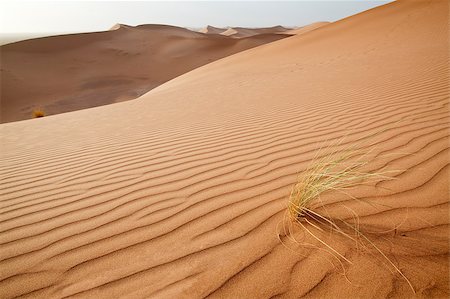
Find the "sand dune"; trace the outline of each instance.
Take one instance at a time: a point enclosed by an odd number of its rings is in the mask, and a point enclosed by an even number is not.
[[[415,298],[447,298],[449,294],[449,135],[448,1],[397,1],[301,35],[278,41],[213,62],[159,86],[136,100],[38,119],[0,125],[1,146],[0,189],[1,195],[0,270],[0,298],[47,298]],[[377,144],[372,153],[378,154],[368,166],[373,169],[396,169],[395,180],[382,182],[376,186],[362,186],[349,192],[360,200],[352,200],[342,194],[330,193],[322,199],[329,213],[336,217],[348,215],[350,209],[358,215],[362,231],[393,261],[410,280],[417,294],[413,294],[405,280],[385,265],[379,255],[331,232],[319,235],[353,263],[343,263],[346,273],[321,244],[301,230],[292,231],[294,235],[313,246],[292,243],[278,225],[282,221],[289,192],[298,172],[306,167],[324,141],[344,137],[344,144],[351,144],[375,132],[379,132],[372,141]]]
[[[112,26],[109,30],[116,30],[122,28],[128,29],[132,29],[134,27],[132,26],[127,25],[123,24],[117,23],[116,24]]]
[[[216,27],[208,25],[208,26],[198,31],[205,34],[223,35],[237,38],[242,38],[249,37],[262,34],[272,34],[276,33],[281,34],[286,33],[291,31],[293,32],[288,34],[297,34],[296,30],[289,29],[279,25],[270,27],[260,28],[233,27],[223,28]],[[319,22],[304,27],[308,27],[312,26],[314,29],[319,27],[328,23],[329,22]],[[302,32],[304,33],[307,31],[305,30]]]
[[[221,28],[208,25],[208,26],[199,30],[199,32],[206,34],[220,34],[227,30],[227,28]]]
[[[223,36],[205,35],[182,28],[162,25],[143,25],[135,27],[117,24],[110,31],[94,33],[58,36],[29,40],[6,45],[0,47],[2,57],[1,66],[1,93],[2,105],[0,118],[2,122],[8,122],[31,118],[33,109],[40,108],[50,114],[55,114],[103,105],[126,100],[134,99],[155,87],[181,74],[220,58],[257,46],[281,39],[289,35],[266,34],[241,40],[237,40]]]
[[[275,33],[282,33],[289,30],[289,29],[282,26],[272,26],[274,27],[260,28],[253,28],[235,27],[231,27],[229,28],[225,31],[221,32],[222,35],[237,37],[239,38],[252,36],[260,34]]]

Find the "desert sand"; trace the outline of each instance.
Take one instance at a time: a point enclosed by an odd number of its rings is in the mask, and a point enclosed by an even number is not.
[[[226,56],[289,36],[267,32],[239,40],[221,35],[208,35],[173,26],[157,25],[142,25],[134,27],[116,23],[110,31],[102,32],[55,36],[28,40],[0,46],[1,60],[1,95],[2,103],[0,119],[2,123],[32,118],[33,109],[42,109],[49,115],[99,106],[136,98],[159,85],[197,67]]]
[[[209,25],[204,28],[200,29],[199,32],[206,34],[220,34],[226,31],[228,29],[226,28],[222,28],[216,27]]]
[[[159,86],[135,100],[36,119],[0,125],[1,146],[0,298],[323,298],[449,298],[449,36],[448,1],[399,1],[378,7],[309,32],[257,47],[207,64]],[[323,244],[297,227],[289,234],[281,229],[291,188],[300,172],[308,166],[321,146],[343,137],[343,144],[356,144],[372,134],[373,156],[368,167],[374,170],[385,168],[396,170],[394,178],[375,185],[363,185],[349,191],[357,200],[335,191],[325,195],[316,211],[326,209],[331,216],[358,222],[361,230],[407,277],[414,289],[375,251],[326,230],[315,234],[351,262],[338,261]]]
[[[204,28],[200,29],[199,32],[210,35],[220,35],[229,36],[235,38],[243,38],[263,34],[271,34],[275,33],[284,34],[298,34],[297,29],[290,29],[279,25],[270,27],[260,28],[233,27],[222,28],[209,25]],[[320,27],[320,24],[324,24],[329,22],[317,22],[316,25],[312,26],[313,24],[301,27],[306,29],[302,31],[310,31],[306,28],[314,27],[313,29]]]
[[[227,36],[237,37],[236,38],[248,37],[260,34],[277,33],[284,33],[284,32],[289,30],[289,29],[282,26],[272,26],[274,27],[260,28],[252,28],[236,27],[232,27],[228,28],[225,32],[220,33]]]

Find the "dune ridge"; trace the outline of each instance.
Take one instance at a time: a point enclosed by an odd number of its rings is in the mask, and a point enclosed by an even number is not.
[[[289,30],[289,29],[279,25],[277,26],[262,28],[256,28],[234,27],[230,27],[226,30],[220,33],[220,34],[239,38],[252,36],[260,34],[275,33],[283,33]]]
[[[289,28],[278,25],[276,26],[260,28],[234,27],[221,28],[215,27],[209,25],[206,27],[199,30],[199,32],[206,34],[222,35],[229,36],[235,38],[244,38],[264,34],[290,34],[294,35],[299,34],[303,34],[329,24],[331,22],[317,22],[304,26],[296,28]]]
[[[227,30],[227,28],[222,28],[216,27],[209,25],[204,28],[202,28],[198,31],[205,34],[220,34]]]
[[[297,28],[284,31],[283,34],[295,34],[295,35],[299,34],[303,34],[310,31],[315,30],[323,26],[330,24],[330,22],[316,22],[311,24]]]
[[[386,167],[402,170],[393,181],[385,181],[376,186],[363,186],[352,191],[353,196],[372,203],[368,205],[339,194],[329,194],[323,198],[328,212],[337,217],[349,217],[347,207],[358,213],[362,230],[394,261],[413,284],[418,298],[446,298],[449,294],[449,135],[448,1],[396,1],[301,35],[281,40],[210,63],[155,88],[136,100],[33,120],[1,125],[0,211],[0,297],[5,298],[119,298],[322,298],[326,297],[347,298],[411,298],[413,294],[404,280],[390,271],[376,254],[363,250],[333,234],[319,235],[354,263],[345,265],[345,277],[336,261],[311,238],[304,237],[313,247],[294,244],[277,227],[282,220],[290,190],[298,172],[306,167],[323,144],[346,136],[343,145],[353,144],[374,132],[383,131],[374,139],[376,157],[369,166],[374,170]],[[299,239],[302,231],[294,231]]]

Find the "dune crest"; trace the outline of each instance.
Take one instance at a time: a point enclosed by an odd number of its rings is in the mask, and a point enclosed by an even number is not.
[[[114,25],[108,30],[112,31],[110,30],[115,30],[126,27],[128,26],[123,24],[118,23]]]
[[[288,34],[298,34],[296,33],[287,33],[293,30],[279,25],[276,26],[257,28],[237,27],[233,27],[221,28],[215,27],[208,25],[208,26],[199,30],[199,32],[206,34],[210,34],[219,35],[229,36],[235,38],[242,38],[249,37],[257,35],[266,34],[276,34],[274,33],[283,34],[281,33]],[[318,22],[314,27],[316,28],[329,22]],[[305,29],[303,33],[307,32]]]
[[[238,38],[247,37],[248,37],[260,34],[277,33],[283,33],[289,30],[289,29],[279,25],[277,26],[262,28],[255,28],[235,27],[231,27],[229,28],[225,31],[220,34],[230,36]]]
[[[195,69],[153,89],[136,100],[33,120],[1,124],[0,195],[0,298],[51,298],[369,298],[449,298],[449,206],[450,150],[448,1],[396,1],[311,31],[233,55]],[[355,144],[375,132],[373,158],[368,167],[373,170],[396,169],[395,179],[350,190],[353,200],[343,194],[330,193],[322,198],[326,210],[334,217],[343,217],[350,221],[357,215],[361,229],[406,275],[416,290],[415,296],[404,279],[390,270],[376,253],[357,246],[333,232],[319,235],[353,263],[339,263],[321,244],[300,229],[292,233],[307,244],[295,244],[280,230],[290,191],[300,172],[308,166],[321,146],[345,137],[343,145]]]
[[[199,32],[206,34],[220,34],[227,30],[227,28],[222,28],[216,27],[209,25],[208,26],[199,30]]]
[[[283,33],[286,34],[295,34],[293,35],[303,34],[313,30],[315,30],[322,27],[330,24],[330,22],[316,22],[311,24],[297,28],[284,31]]]

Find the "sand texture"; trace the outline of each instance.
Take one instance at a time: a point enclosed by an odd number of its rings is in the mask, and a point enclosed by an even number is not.
[[[135,100],[36,119],[0,125],[1,147],[0,188],[0,298],[410,298],[449,298],[449,136],[449,28],[448,1],[398,1],[362,13],[306,33],[277,41],[212,62],[161,85]],[[396,169],[395,179],[358,187],[349,192],[359,201],[334,191],[323,197],[324,208],[334,217],[359,222],[361,230],[409,279],[416,293],[412,292],[406,281],[376,252],[326,229],[315,233],[352,263],[338,261],[321,243],[297,227],[289,235],[281,230],[290,190],[299,172],[305,169],[321,146],[344,136],[344,145],[355,144],[372,133],[374,144],[369,169]],[[293,235],[301,243],[291,242]]]
[[[33,39],[0,46],[1,60],[1,122],[8,122],[32,118],[33,109],[42,109],[49,115],[99,106],[136,98],[157,86],[195,68],[226,56],[289,36],[272,33],[261,34],[238,40],[222,35],[207,35],[177,27],[161,25],[142,25],[135,27],[117,24],[110,31],[80,34],[75,34]]]

